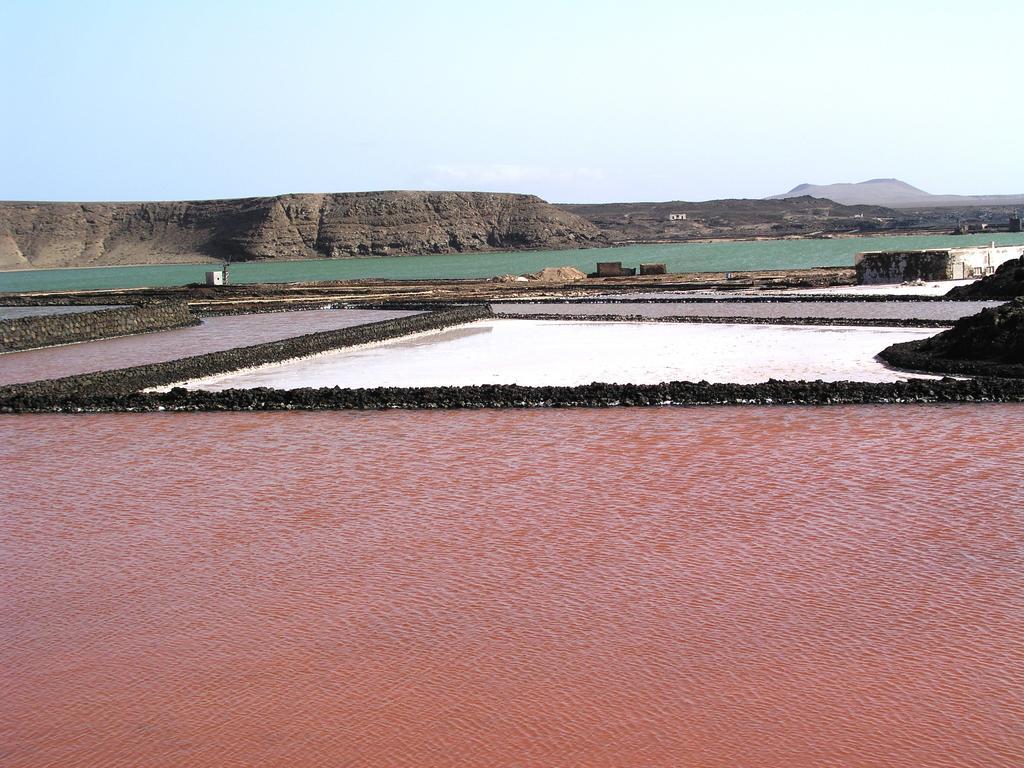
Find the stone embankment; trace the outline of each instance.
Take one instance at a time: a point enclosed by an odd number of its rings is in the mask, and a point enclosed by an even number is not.
[[[358,344],[370,343],[494,316],[486,305],[468,306],[191,357],[175,361],[0,388],[0,413],[50,412],[301,410],[338,409],[393,409],[655,406],[674,405],[730,405],[980,402],[1024,402],[1024,377],[1024,367],[1020,342],[1024,309],[1024,299],[957,322],[962,332],[944,350],[987,350],[990,360],[945,360],[943,369],[981,376],[967,380],[914,380],[890,383],[778,381],[744,385],[678,381],[655,385],[597,383],[573,387],[500,385],[451,387],[350,389],[330,388],[283,390],[260,388],[216,392],[192,391],[177,387],[161,394],[143,390]],[[915,343],[890,347],[882,356],[894,366],[934,370],[934,354],[924,354]]]
[[[666,295],[653,295],[647,286],[640,291],[620,290],[618,294],[605,294],[590,296],[559,296],[523,297],[522,301],[534,304],[701,304],[728,303],[769,304],[802,303],[812,302],[825,304],[844,303],[942,303],[960,299],[944,295],[910,294],[829,294],[795,293],[791,294],[771,293],[766,295],[729,293],[723,292],[716,295],[696,295],[676,294],[671,292],[679,289],[674,287],[663,290]],[[520,303],[514,298],[495,297],[491,300],[495,303]]]
[[[950,321],[915,318],[834,318],[812,317],[768,317],[685,315],[655,316],[635,314],[602,314],[530,313],[502,312],[495,312],[495,317],[501,319],[555,320],[564,321],[671,323],[780,325],[884,327],[908,327],[939,328],[948,326]]]
[[[449,387],[352,389],[330,388],[282,390],[260,388],[205,392],[176,388],[164,393],[106,393],[89,389],[55,395],[41,391],[36,394],[0,391],[0,412],[224,411],[287,410],[468,409],[550,407],[608,407],[690,405],[839,405],[843,404],[989,402],[1024,402],[1024,380],[1007,379],[921,380],[887,383],[776,381],[749,385],[676,382],[655,385],[595,384],[571,387],[528,387],[512,385]]]
[[[172,361],[79,375],[57,379],[0,387],[0,411],[47,410],[61,410],[85,399],[119,397],[147,389],[310,355],[339,348],[377,342],[414,333],[439,329],[492,316],[487,306],[473,306],[405,317],[335,330],[318,332],[276,341],[188,357]]]
[[[927,339],[892,345],[881,352],[879,356],[892,366],[914,370],[973,375],[1024,378],[1024,295],[998,307],[985,309],[979,313],[959,320],[948,330]]]
[[[824,288],[854,283],[854,269],[842,267],[822,267],[812,269],[744,272],[742,279],[728,279],[725,273],[696,273],[579,280],[565,283],[534,281],[502,283],[487,279],[392,280],[376,279],[298,283],[233,284],[215,287],[202,285],[87,291],[60,291],[1,295],[0,299],[5,305],[32,306],[43,304],[131,304],[161,300],[187,301],[195,312],[259,312],[268,309],[309,308],[328,304],[431,303],[435,305],[545,298],[562,301],[572,297],[597,297],[619,293],[708,290],[728,291],[730,297],[740,290],[776,291],[791,288]]]
[[[69,314],[58,314],[27,317],[0,321],[0,352],[9,352],[162,330],[198,324],[200,320],[189,312],[188,305],[183,302],[165,301],[136,306]]]

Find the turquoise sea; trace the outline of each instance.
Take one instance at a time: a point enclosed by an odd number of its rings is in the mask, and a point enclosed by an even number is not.
[[[295,282],[373,278],[404,279],[481,278],[509,273],[520,274],[548,267],[571,265],[591,273],[597,261],[621,261],[626,266],[635,266],[642,262],[665,262],[669,272],[739,271],[806,268],[822,266],[852,266],[856,252],[872,250],[932,248],[984,244],[992,241],[1004,245],[1024,243],[1024,234],[994,234],[967,236],[893,236],[823,240],[786,240],[627,246],[620,248],[411,256],[371,258],[236,263],[231,266],[230,277],[232,283]],[[0,273],[0,292],[101,289],[172,286],[204,281],[204,272],[217,266],[205,263],[195,264],[10,271]]]

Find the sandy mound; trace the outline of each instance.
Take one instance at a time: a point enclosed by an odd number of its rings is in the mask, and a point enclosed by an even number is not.
[[[587,278],[587,274],[572,266],[563,266],[554,268],[545,268],[537,272],[530,273],[523,276],[532,281],[557,282],[570,282]]]

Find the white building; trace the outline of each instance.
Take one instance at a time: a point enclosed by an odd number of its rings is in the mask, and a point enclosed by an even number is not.
[[[929,281],[958,280],[978,278],[991,274],[1004,262],[1024,256],[1024,246],[997,246],[994,242],[988,246],[966,247],[909,251],[882,251],[858,253],[854,258],[858,284],[891,284],[917,280]]]
[[[687,220],[687,213],[673,213],[668,216],[669,221],[678,221]]]

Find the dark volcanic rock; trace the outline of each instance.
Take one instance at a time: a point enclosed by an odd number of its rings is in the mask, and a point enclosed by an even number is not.
[[[948,330],[927,339],[893,345],[879,354],[884,360],[899,367],[933,371],[1016,377],[1024,377],[1024,297],[1019,297],[999,307],[984,309],[979,313],[959,320]]]
[[[826,405],[879,403],[1024,402],[1024,380],[998,378],[959,380],[945,378],[939,381],[918,379],[885,383],[798,381],[770,381],[758,384],[713,384],[705,382],[672,382],[650,385],[596,383],[572,387],[500,385],[446,387],[348,389],[330,388],[283,390],[260,388],[206,392],[176,388],[164,393],[113,392],[84,389],[57,396],[51,392],[22,389],[5,394],[0,390],[0,413],[147,411],[212,411],[369,409],[432,409],[616,407],[633,407],[679,405]]]
[[[951,289],[945,296],[954,299],[1011,299],[1018,296],[1024,295],[1024,256],[1004,263],[999,266],[995,273],[973,283]]]
[[[284,195],[276,197],[184,202],[120,203],[0,203],[0,268],[34,268],[155,263],[178,263],[209,259],[297,259],[580,247],[602,240],[600,231],[587,221],[530,195],[465,192],[395,192]]]
[[[980,313],[958,320],[951,329],[926,340],[922,350],[941,357],[980,360],[1002,363],[1024,363],[1024,297],[1020,297],[999,307],[984,309]]]

